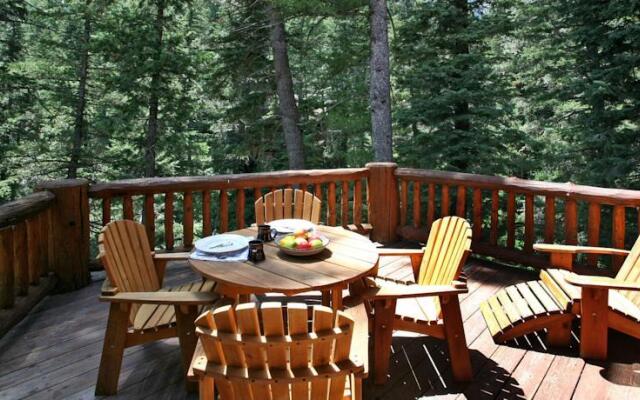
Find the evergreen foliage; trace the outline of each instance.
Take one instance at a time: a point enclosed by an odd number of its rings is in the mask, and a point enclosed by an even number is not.
[[[94,181],[143,176],[152,97],[158,101],[158,134],[154,147],[156,176],[212,174],[286,169],[287,155],[280,122],[265,0],[118,0],[8,0],[0,3],[0,203],[29,191],[37,180],[66,177],[72,162],[78,121],[83,121],[77,175]],[[396,161],[405,166],[505,175],[640,189],[640,5],[637,1],[573,0],[389,0],[393,124]],[[307,168],[361,166],[372,159],[369,107],[369,10],[367,0],[311,1],[273,0],[285,20],[289,57],[305,147]],[[83,57],[87,55],[85,106],[78,120]],[[157,40],[157,10],[163,7],[161,45]],[[88,26],[89,41],[82,40]]]

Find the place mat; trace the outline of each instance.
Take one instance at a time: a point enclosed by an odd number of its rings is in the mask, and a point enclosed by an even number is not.
[[[225,254],[215,255],[201,252],[197,250],[190,254],[190,258],[196,260],[206,261],[225,262],[242,262],[247,261],[249,252],[249,248],[247,248],[239,252],[231,254]]]

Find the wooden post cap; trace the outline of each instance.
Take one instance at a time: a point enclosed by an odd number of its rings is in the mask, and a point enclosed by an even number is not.
[[[76,187],[87,186],[89,185],[89,181],[85,179],[58,179],[54,180],[44,181],[37,184],[36,187],[39,190],[45,190],[60,189]]]
[[[365,165],[366,168],[397,168],[398,164],[394,162],[370,162]]]

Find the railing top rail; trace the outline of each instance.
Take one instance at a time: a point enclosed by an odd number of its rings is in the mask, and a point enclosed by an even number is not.
[[[300,183],[314,184],[334,181],[358,179],[368,177],[368,168],[344,168],[338,169],[294,170],[271,172],[219,175],[209,176],[177,177],[166,177],[131,179],[93,184],[89,190],[89,196],[96,198],[123,195],[137,195],[169,192],[192,191],[219,189],[237,189],[259,187],[266,187]]]
[[[512,177],[503,177],[444,171],[426,170],[406,168],[398,168],[395,175],[402,179],[408,179],[437,184],[462,185],[477,188],[503,190],[527,194],[543,195],[577,199],[611,205],[640,206],[640,191],[634,190],[605,188],[568,183],[559,183],[529,180]]]
[[[2,228],[13,225],[45,209],[55,200],[55,196],[53,193],[46,191],[40,191],[10,202],[5,203],[0,205],[0,228]]]

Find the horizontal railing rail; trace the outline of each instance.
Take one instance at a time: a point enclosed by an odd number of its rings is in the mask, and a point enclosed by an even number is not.
[[[483,189],[509,191],[524,194],[530,194],[546,196],[562,197],[609,205],[622,205],[628,207],[640,207],[640,191],[634,190],[605,188],[585,185],[578,185],[570,182],[560,183],[521,179],[514,177],[503,177],[444,171],[414,169],[408,168],[399,168],[395,171],[397,177],[404,180],[414,180],[426,183],[440,184],[445,182],[450,186],[465,186]]]
[[[14,201],[8,202],[0,205],[0,228],[3,228],[14,225],[26,219],[42,212],[48,209],[54,201],[55,197],[51,192],[45,191],[34,193]]]
[[[224,232],[234,228],[242,228],[254,222],[253,207],[254,200],[270,191],[282,188],[294,187],[311,192],[323,201],[322,222],[329,225],[341,225],[359,231],[368,231],[366,197],[363,192],[369,172],[367,168],[346,168],[342,169],[288,171],[191,177],[178,177],[131,179],[91,185],[88,194],[97,205],[93,206],[94,214],[101,214],[101,218],[94,218],[94,225],[104,226],[114,219],[126,219],[139,220],[145,225],[151,246],[171,250],[176,249],[176,241],[181,240],[181,248],[189,248],[193,245],[194,235],[209,236],[213,231]],[[176,238],[176,231],[181,237]]]
[[[297,184],[311,184],[333,182],[345,179],[352,180],[368,177],[368,168],[345,168],[341,169],[296,170],[269,172],[219,175],[211,176],[167,177],[145,178],[121,180],[103,183],[97,183],[90,186],[89,193],[90,197],[97,198],[112,197],[126,195],[140,195],[152,193],[156,194],[171,191],[175,192],[232,189],[246,189]]]
[[[473,249],[475,253],[491,256],[501,260],[542,267],[549,265],[548,257],[534,253],[533,244],[537,242],[560,243],[572,245],[581,244],[619,248],[629,247],[638,233],[640,197],[640,191],[602,188],[564,183],[557,183],[450,172],[397,168],[395,172],[398,188],[399,216],[398,233],[402,238],[424,240],[434,219],[446,215],[458,215],[471,221],[473,229]],[[584,261],[588,266],[597,267],[599,259],[596,255],[589,255]],[[618,256],[610,260],[614,271],[622,264],[623,258]]]

